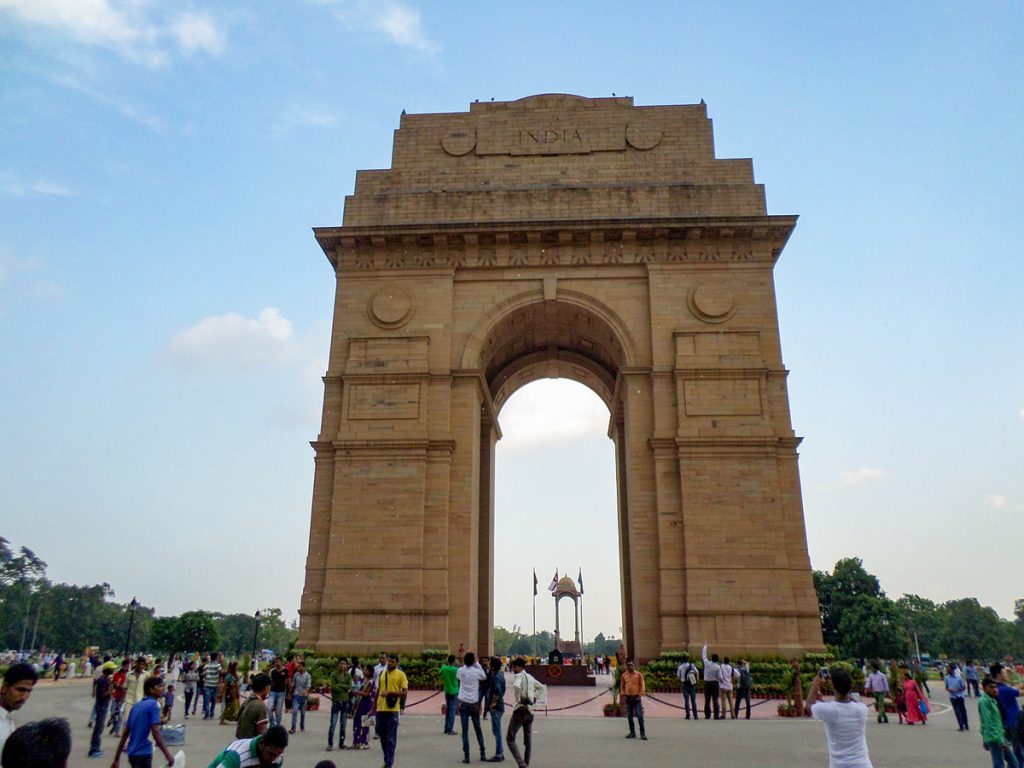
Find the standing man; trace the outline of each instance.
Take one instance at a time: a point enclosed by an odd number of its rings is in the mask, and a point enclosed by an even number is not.
[[[945,687],[950,699],[950,703],[955,713],[959,731],[964,731],[969,729],[965,702],[966,684],[963,678],[956,674],[956,669],[954,665],[950,664],[947,669],[945,680]]]
[[[305,729],[305,718],[308,695],[312,684],[310,672],[306,671],[303,657],[299,657],[296,663],[296,669],[291,679],[292,717],[290,733],[294,734],[296,730],[296,723],[297,715],[301,710],[300,729],[303,733]]]
[[[711,719],[712,706],[715,720],[720,720],[719,699],[719,687],[718,683],[719,673],[719,656],[713,653],[709,661],[707,654],[707,646],[705,642],[701,653],[703,665],[704,695],[704,706],[705,720]]]
[[[107,711],[111,698],[111,680],[114,670],[114,664],[106,661],[102,666],[99,677],[95,682],[94,686],[95,708],[93,729],[88,757],[97,758],[102,756],[101,739],[104,728]]]
[[[515,657],[510,664],[514,674],[513,689],[514,705],[506,736],[506,745],[518,768],[528,768],[530,762],[532,746],[532,732],[534,693],[536,680],[525,671],[526,661],[521,657]],[[524,735],[524,751],[521,756],[516,743],[516,736],[521,727]]]
[[[135,704],[142,701],[146,697],[144,688],[147,678],[148,662],[144,655],[139,655],[135,660],[132,670],[127,679],[124,706],[121,722],[125,722],[130,715],[130,711]]]
[[[204,696],[203,707],[204,705],[204,720],[214,718],[217,693],[219,686],[221,669],[221,665],[217,657],[213,656],[207,662],[204,668],[203,674]]]
[[[835,695],[834,701],[828,702],[822,700],[820,690],[822,680],[819,673],[814,677],[805,707],[806,714],[824,723],[829,754],[830,766],[841,766],[845,768],[873,768],[868,754],[865,733],[868,711],[867,707],[851,698],[852,679],[848,671],[841,667],[835,667],[830,671]]]
[[[38,674],[32,665],[23,662],[11,665],[4,674],[3,682],[0,686],[0,754],[8,737],[12,734],[16,727],[11,714],[27,702],[38,679]]]
[[[480,690],[486,679],[486,674],[476,661],[475,653],[466,651],[463,658],[464,665],[458,670],[459,692],[458,697],[460,721],[464,756],[463,763],[469,764],[470,760],[470,752],[468,728],[468,723],[472,721],[479,748],[481,761],[487,761],[484,740],[480,722]]]
[[[454,654],[449,654],[446,664],[440,668],[439,673],[443,682],[446,705],[444,728],[444,734],[454,735],[454,728],[459,688],[459,684],[457,676],[458,668],[454,664],[456,658]]]
[[[347,659],[343,657],[338,661],[338,669],[331,674],[329,682],[332,700],[329,727],[327,737],[327,751],[332,751],[336,724],[340,722],[339,749],[345,749],[346,727],[350,706],[350,694],[354,676],[349,672]]]
[[[1018,764],[1024,762],[1018,724],[1021,718],[1021,708],[1018,700],[1022,690],[1007,683],[1006,671],[1002,663],[996,662],[990,666],[991,677],[997,681],[998,704],[1003,718],[1004,726],[1015,758]]]
[[[127,754],[131,768],[152,768],[153,745],[150,741],[150,736],[163,753],[169,766],[173,766],[175,760],[164,743],[160,730],[161,714],[160,699],[164,692],[164,684],[162,678],[153,676],[147,678],[144,684],[145,698],[132,707],[114,757],[112,768],[118,768],[122,751]]]
[[[377,715],[376,728],[381,743],[384,759],[384,768],[393,768],[397,742],[397,736],[400,712],[405,709],[408,687],[408,681],[404,672],[397,668],[398,658],[396,654],[389,654],[387,658],[387,666],[378,679]]]
[[[490,758],[490,762],[504,762],[502,723],[505,706],[504,697],[506,690],[506,684],[501,661],[497,656],[491,656],[489,660],[490,672],[490,683],[488,690],[490,716],[492,733],[495,739],[495,754]]]
[[[888,719],[885,707],[885,702],[886,696],[889,691],[889,684],[886,675],[881,672],[879,663],[876,661],[871,664],[872,671],[868,676],[865,686],[866,692],[872,695],[875,700],[877,723],[888,723]]]
[[[968,660],[964,669],[964,673],[967,688],[966,695],[970,697],[973,688],[973,694],[977,699],[980,695],[979,692],[979,674],[977,668],[972,660]]]
[[[687,720],[691,719],[691,710],[694,721],[698,719],[698,714],[696,702],[696,696],[698,669],[690,660],[688,654],[684,654],[682,663],[677,667],[677,676],[681,682],[684,705]]]
[[[622,673],[619,684],[621,696],[626,703],[629,732],[625,738],[632,739],[636,738],[636,732],[634,724],[634,716],[638,720],[641,740],[647,740],[643,712],[642,697],[646,695],[645,681],[643,675],[635,667],[633,659],[627,659],[626,664],[626,670]]]
[[[733,693],[733,685],[734,669],[730,663],[728,657],[725,657],[719,667],[719,672],[718,676],[721,707],[721,715],[722,719],[726,719],[726,713],[735,720]]]
[[[981,722],[980,726],[984,749],[990,753],[993,768],[1020,768],[1006,735],[998,699],[999,695],[999,682],[987,676],[982,683],[984,694],[978,700],[979,717]]]
[[[235,735],[236,739],[250,739],[262,734],[267,730],[269,723],[269,718],[265,701],[268,695],[271,683],[269,676],[261,672],[254,675],[251,680],[250,689],[252,694],[242,706],[238,713],[238,721]]]
[[[746,704],[746,719],[750,719],[751,713],[751,702],[752,676],[749,665],[748,660],[740,660],[739,665],[736,669],[738,681],[734,713],[734,717],[738,718],[741,703],[745,700]]]
[[[271,725],[282,725],[284,707],[288,689],[288,673],[280,656],[276,656],[270,674],[271,683],[269,700],[270,720]]]

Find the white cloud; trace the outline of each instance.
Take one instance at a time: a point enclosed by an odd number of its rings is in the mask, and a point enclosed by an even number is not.
[[[279,365],[291,361],[296,353],[293,341],[293,330],[291,322],[282,316],[277,308],[269,307],[262,310],[257,318],[245,318],[235,312],[204,318],[194,325],[176,334],[167,345],[166,354],[169,361],[176,366],[191,370],[218,368],[259,367]]]
[[[312,103],[292,101],[283,111],[273,128],[274,135],[282,135],[294,128],[303,127],[315,127],[320,128],[333,126],[337,121],[337,115],[319,105]]]
[[[504,452],[520,452],[542,445],[564,443],[595,436],[603,437],[607,435],[609,415],[607,408],[598,396],[582,385],[567,379],[545,379],[531,384],[518,391],[506,402],[499,416],[499,421],[503,435],[498,447]]]
[[[51,77],[52,82],[83,94],[104,105],[112,107],[124,117],[140,124],[154,131],[160,131],[163,127],[162,121],[157,117],[126,102],[122,101],[89,86],[73,75]]]
[[[17,197],[33,197],[48,196],[65,197],[73,194],[72,190],[64,184],[47,179],[41,178],[31,181],[25,181],[12,174],[0,174],[0,192]]]
[[[424,53],[433,54],[440,50],[440,45],[428,37],[422,27],[422,17],[418,9],[398,0],[321,0],[322,3],[332,7],[335,17],[351,29],[370,29],[383,34],[397,45]]]
[[[225,40],[223,34],[209,15],[190,12],[182,15],[172,24],[170,29],[182,51],[188,54],[199,52],[206,52],[215,56],[223,53],[225,46]]]
[[[1019,412],[1019,415],[1022,420],[1024,420],[1024,408],[1021,408]]]
[[[1005,509],[1008,505],[1008,499],[1005,495],[992,493],[986,495],[986,502],[994,509]]]
[[[224,36],[210,15],[188,11],[177,16],[173,21],[160,17],[161,4],[137,0],[0,0],[0,13],[5,12],[27,24],[44,26],[58,30],[85,44],[114,51],[127,58],[154,67],[166,65],[170,58],[166,48],[168,39],[174,42],[183,53],[205,52],[218,56],[225,48]]]
[[[885,472],[881,469],[869,467],[862,467],[851,471],[842,472],[840,475],[840,481],[843,485],[854,486],[871,482],[884,476]]]

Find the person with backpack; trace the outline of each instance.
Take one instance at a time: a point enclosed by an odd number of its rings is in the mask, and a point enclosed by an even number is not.
[[[738,680],[736,688],[736,693],[734,707],[734,718],[738,718],[741,702],[746,701],[746,719],[750,719],[751,713],[751,700],[752,676],[748,660],[740,660],[739,664],[735,669],[735,674]]]
[[[690,720],[692,711],[693,720],[698,720],[696,697],[698,674],[698,668],[690,660],[688,654],[684,654],[683,659],[677,669],[677,675],[681,683],[684,702],[685,719]]]

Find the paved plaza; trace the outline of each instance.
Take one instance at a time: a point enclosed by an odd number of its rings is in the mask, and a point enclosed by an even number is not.
[[[601,717],[599,707],[609,699],[604,696],[583,707],[552,713],[537,712],[534,727],[534,756],[531,764],[536,768],[569,768],[579,766],[628,766],[632,765],[767,768],[826,768],[827,756],[822,726],[814,721],[777,718],[773,702],[758,707],[752,721],[686,722],[678,710],[650,701],[646,703],[649,741],[625,740],[626,720]],[[874,768],[899,768],[990,765],[976,732],[977,712],[974,698],[967,702],[972,731],[960,734],[942,693],[933,698],[934,711],[927,726],[880,726],[869,720],[868,741]],[[400,725],[396,768],[453,768],[462,763],[461,738],[443,735],[439,696],[424,702],[429,693],[414,691]],[[86,758],[90,730],[85,727],[91,705],[88,681],[59,682],[41,681],[26,706],[15,714],[19,723],[51,716],[68,717],[73,727],[74,747],[69,764],[72,768],[109,765],[116,747],[116,739],[105,735],[103,759]],[[319,759],[332,758],[340,768],[377,768],[383,763],[378,741],[371,742],[371,750],[325,752],[329,707],[307,714],[307,732],[293,736],[284,761],[291,767],[312,768]],[[204,768],[233,737],[234,727],[200,719],[188,719],[185,751],[189,768]],[[586,700],[603,690],[599,688],[551,688],[550,708]],[[489,756],[494,748],[489,723],[483,725]],[[659,698],[679,704],[681,696],[657,694]],[[174,722],[181,722],[182,701],[177,702]],[[153,765],[163,766],[162,758]]]

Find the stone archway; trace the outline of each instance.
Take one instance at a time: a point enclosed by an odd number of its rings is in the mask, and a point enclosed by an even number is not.
[[[555,94],[502,103],[472,104],[469,113],[402,116],[390,171],[360,171],[341,226],[315,230],[337,276],[334,328],[316,459],[310,539],[298,643],[323,650],[444,647],[490,648],[493,622],[493,469],[500,405],[527,382],[554,374],[590,385],[609,406],[616,456],[625,638],[629,653],[645,659],[668,649],[696,649],[706,639],[724,653],[791,653],[823,647],[807,551],[797,465],[777,326],[772,269],[796,222],[793,216],[769,216],[749,160],[717,160],[704,105],[636,108],[629,98],[591,99]]]

